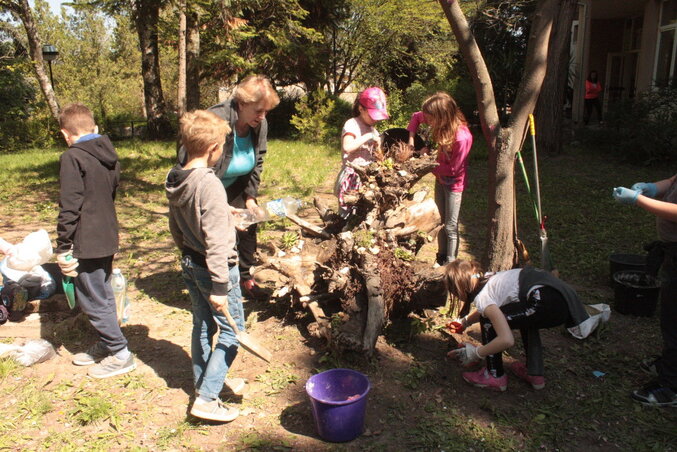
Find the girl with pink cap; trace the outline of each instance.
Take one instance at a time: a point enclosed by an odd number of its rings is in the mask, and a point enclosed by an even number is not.
[[[351,167],[347,165],[349,161],[352,165],[365,166],[376,160],[374,153],[380,145],[380,137],[378,132],[374,127],[377,122],[389,118],[386,107],[386,98],[384,92],[378,87],[369,87],[358,95],[353,106],[353,117],[345,122],[341,135],[342,159],[343,165],[335,185],[335,193],[339,199],[339,214],[346,219],[352,211],[352,207],[344,203],[344,196],[346,192],[359,189],[360,185],[359,177]]]

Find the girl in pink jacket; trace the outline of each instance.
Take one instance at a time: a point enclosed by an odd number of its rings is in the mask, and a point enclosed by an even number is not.
[[[437,161],[440,165],[432,172],[436,175],[435,192],[435,199],[444,227],[438,234],[438,250],[436,264],[443,265],[457,258],[459,246],[459,233],[458,220],[463,191],[466,185],[466,175],[468,156],[473,142],[473,138],[465,119],[456,102],[450,95],[444,92],[438,92],[431,96],[423,102],[421,111],[413,114],[408,128],[411,137],[416,134],[421,123],[427,123],[430,127],[431,138],[437,145]]]

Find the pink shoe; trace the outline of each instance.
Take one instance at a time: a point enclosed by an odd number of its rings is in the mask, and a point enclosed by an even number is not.
[[[527,369],[526,365],[521,362],[517,361],[512,363],[509,367],[513,374],[519,378],[529,383],[535,390],[539,390],[545,388],[545,380],[543,376],[537,376],[529,375]]]
[[[477,371],[473,372],[465,372],[461,375],[465,381],[477,387],[500,391],[505,391],[507,388],[507,374],[500,377],[494,377],[488,372],[485,366]]]

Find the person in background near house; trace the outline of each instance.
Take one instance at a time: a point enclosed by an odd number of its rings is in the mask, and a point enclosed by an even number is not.
[[[482,347],[466,343],[448,353],[449,357],[458,359],[465,367],[485,359],[487,365],[476,371],[462,373],[463,379],[474,386],[501,391],[507,389],[507,377],[503,371],[502,352],[512,346],[515,341],[511,329],[520,329],[526,355],[526,365],[518,360],[510,367],[513,373],[537,390],[545,386],[543,358],[539,329],[555,327],[564,324],[568,327],[575,327],[590,318],[581,301],[571,287],[548,272],[531,267],[484,274],[478,262],[458,259],[445,266],[445,283],[452,298],[466,304],[471,302],[476,309],[464,317],[450,322],[448,328],[454,333],[461,333],[469,326],[479,321],[481,326]]]
[[[655,377],[641,388],[634,391],[630,397],[646,405],[661,406],[677,406],[677,175],[654,183],[634,183],[631,188],[619,187],[613,189],[613,198],[623,204],[635,205],[656,216],[659,241],[651,244],[647,264],[654,263],[652,273],[657,273],[660,267],[660,325],[663,341],[662,354],[645,360],[640,363],[640,369]]]
[[[361,185],[359,177],[347,163],[359,166],[366,166],[376,160],[375,153],[379,149],[381,142],[380,134],[375,127],[376,122],[390,118],[387,112],[386,96],[380,87],[370,87],[358,94],[353,105],[352,117],[345,122],[341,134],[342,167],[337,177],[334,188],[334,193],[339,199],[339,215],[345,219],[352,213],[352,206],[347,204],[344,200],[344,195],[348,192],[358,190]]]
[[[597,113],[598,122],[603,123],[600,100],[599,96],[602,91],[602,86],[598,79],[597,71],[591,71],[585,82],[584,109],[584,124],[588,125],[593,110],[594,108]]]
[[[279,96],[268,79],[261,75],[249,75],[236,86],[231,98],[207,109],[228,122],[231,132],[226,136],[222,155],[215,167],[215,172],[227,191],[227,198],[232,208],[246,208],[259,218],[266,215],[258,205],[257,199],[264,158],[267,151],[267,140],[268,126],[266,114],[280,103]],[[255,263],[255,255],[257,248],[257,233],[258,227],[256,223],[237,231],[237,248],[242,289],[244,294],[250,298],[261,299],[267,298],[270,294],[257,284],[250,271]],[[181,147],[178,157],[179,163],[186,163],[185,149]]]
[[[64,275],[73,277],[77,302],[99,335],[99,340],[86,351],[73,356],[73,364],[80,366],[92,365],[87,374],[96,378],[110,377],[133,371],[136,367],[135,361],[127,346],[127,341],[119,326],[111,280],[113,258],[119,247],[118,225],[114,203],[120,176],[120,167],[117,154],[109,138],[99,134],[91,111],[84,104],[74,103],[63,109],[59,118],[61,131],[69,147],[60,158],[60,188],[56,254],[59,267]]]
[[[198,110],[183,115],[180,120],[181,139],[188,156],[185,165],[176,165],[168,174],[164,185],[169,203],[169,228],[175,243],[182,253],[182,275],[192,302],[193,325],[191,344],[191,354],[196,397],[190,412],[193,416],[211,421],[228,422],[239,416],[239,410],[224,404],[218,399],[224,384],[234,393],[241,393],[245,386],[245,380],[226,378],[229,369],[237,355],[239,343],[234,332],[222,310],[227,308],[240,331],[245,327],[236,251],[236,233],[225,190],[212,168],[222,155],[224,142],[230,131],[229,124],[211,111]],[[218,328],[216,345],[211,347]]]
[[[473,142],[473,138],[465,119],[456,102],[448,93],[438,92],[427,99],[423,102],[421,111],[414,113],[407,128],[410,134],[410,145],[421,123],[430,124],[432,139],[438,146],[437,162],[440,164],[433,171],[436,177],[435,190],[435,199],[444,227],[438,234],[438,250],[436,258],[436,266],[443,265],[457,258],[459,247],[459,230],[458,221],[463,192],[465,188],[468,157]]]

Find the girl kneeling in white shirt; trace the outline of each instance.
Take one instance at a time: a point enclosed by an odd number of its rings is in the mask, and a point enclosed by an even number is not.
[[[450,294],[465,304],[472,303],[475,308],[471,313],[450,323],[451,332],[460,333],[469,326],[479,321],[481,326],[482,345],[463,344],[460,348],[449,352],[448,356],[459,359],[465,367],[486,358],[486,366],[477,371],[463,373],[464,380],[475,386],[504,391],[507,387],[507,377],[504,372],[501,353],[515,343],[512,329],[520,329],[526,355],[526,364],[517,361],[510,367],[514,374],[532,385],[533,389],[541,389],[545,386],[542,351],[539,329],[564,325],[571,327],[578,325],[589,317],[576,293],[571,287],[548,272],[530,267],[493,273],[484,273],[478,262],[456,259],[445,266],[446,282]]]

